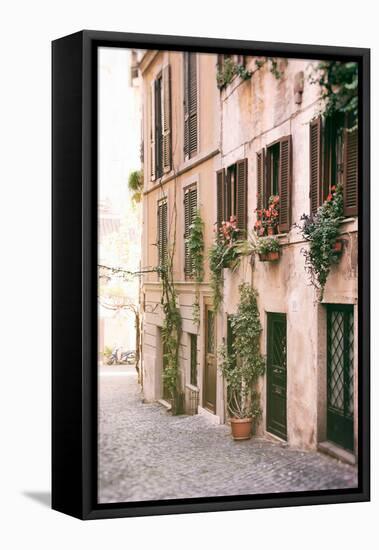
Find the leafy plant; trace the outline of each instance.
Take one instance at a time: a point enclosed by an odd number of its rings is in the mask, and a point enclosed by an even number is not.
[[[309,215],[303,214],[301,218],[302,225],[296,225],[300,230],[303,237],[309,244],[309,249],[301,249],[305,259],[305,269],[309,274],[311,283],[319,292],[319,301],[323,299],[324,288],[332,265],[338,263],[339,259],[338,253],[334,250],[334,246],[339,235],[339,230],[340,224],[343,218],[343,190],[341,184],[337,187],[333,186],[325,202],[318,209],[314,215]]]
[[[311,73],[310,78],[311,83],[319,84],[321,88],[321,97],[324,101],[324,112],[325,116],[329,116],[339,113],[347,113],[351,116],[350,127],[352,129],[356,128],[358,123],[358,64],[355,62],[323,61],[318,64],[315,70]]]
[[[235,418],[257,418],[261,415],[260,396],[255,387],[259,378],[265,371],[265,361],[260,351],[260,336],[262,330],[257,302],[257,292],[248,283],[244,283],[239,286],[240,300],[236,314],[231,317],[230,325],[232,332],[232,340],[231,351],[224,343],[221,347],[219,353],[221,360],[219,367],[225,379],[227,386],[227,402],[229,414]]]
[[[266,254],[273,252],[279,252],[280,250],[280,245],[277,239],[273,237],[262,237],[258,239],[257,240],[255,246],[255,251],[259,254],[265,255]]]
[[[282,73],[278,68],[278,63],[277,58],[270,57],[266,57],[262,59],[255,59],[255,70],[248,70],[244,64],[236,64],[231,57],[227,57],[218,69],[216,77],[218,89],[223,89],[231,82],[235,75],[237,75],[243,80],[248,80],[267,63],[269,64],[269,69],[276,79],[280,79],[282,77]]]
[[[210,282],[212,293],[212,298],[213,308],[215,312],[217,312],[222,302],[223,296],[222,287],[223,289],[223,265],[224,245],[218,237],[217,237],[214,242],[209,251]]]
[[[200,323],[200,297],[199,284],[203,281],[204,275],[204,223],[201,217],[199,209],[197,210],[190,228],[190,233],[186,241],[191,259],[191,266],[192,270],[191,274],[195,282],[195,300],[192,308],[193,316],[193,321],[198,327]]]
[[[218,311],[222,301],[223,269],[228,268],[234,270],[238,267],[242,253],[239,239],[240,231],[237,227],[236,218],[232,215],[229,221],[223,221],[218,231],[216,229],[216,237],[214,242],[209,251],[209,263],[211,274],[211,281],[210,281],[212,292],[214,310]]]
[[[103,356],[108,359],[109,358],[110,358],[113,352],[112,348],[108,347],[110,346],[105,346],[103,352]]]
[[[140,169],[140,171],[133,171],[129,174],[128,183],[128,187],[132,194],[132,200],[134,203],[138,203],[142,200],[143,184],[143,173]]]

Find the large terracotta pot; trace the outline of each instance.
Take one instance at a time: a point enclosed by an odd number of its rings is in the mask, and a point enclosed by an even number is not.
[[[252,426],[252,418],[246,418],[242,419],[232,418],[231,423],[232,435],[234,440],[246,440],[251,438]]]

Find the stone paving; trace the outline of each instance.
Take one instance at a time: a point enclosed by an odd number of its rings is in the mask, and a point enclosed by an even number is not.
[[[262,437],[256,437],[248,441],[234,442],[230,435],[230,427],[223,425],[215,425],[202,415],[172,417],[160,404],[143,404],[137,381],[134,367],[102,367],[100,372],[99,395],[99,502],[103,503],[231,495],[239,495],[311,490],[348,488],[357,486],[357,473],[356,468],[316,452],[304,452]]]

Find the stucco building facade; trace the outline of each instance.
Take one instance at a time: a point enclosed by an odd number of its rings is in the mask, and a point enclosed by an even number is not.
[[[217,349],[228,337],[228,317],[236,312],[239,299],[238,284],[247,282],[257,288],[262,327],[261,350],[267,361],[266,373],[260,381],[262,416],[255,432],[286,440],[291,445],[305,449],[322,449],[338,453],[340,449],[352,461],[357,451],[358,315],[357,262],[357,133],[343,129],[334,136],[329,122],[321,116],[320,89],[307,78],[315,61],[290,59],[278,60],[278,77],[266,62],[257,68],[256,58],[175,52],[146,51],[140,60],[139,68],[142,79],[143,127],[143,169],[144,173],[142,265],[149,268],[159,265],[171,244],[175,241],[174,274],[183,329],[180,350],[181,377],[187,411],[208,415],[214,422],[226,423],[225,385],[217,366]],[[269,195],[280,196],[280,216],[279,225],[280,259],[275,262],[261,262],[257,255],[245,257],[236,271],[224,270],[223,301],[217,314],[213,310],[207,254],[214,239],[214,228],[220,220],[235,214],[246,235],[253,234],[257,208],[266,207]],[[331,185],[344,185],[345,217],[341,225],[343,250],[338,264],[332,267],[321,303],[305,271],[302,250],[307,246],[297,226],[303,213],[313,212],[324,202]],[[153,271],[143,276],[143,345],[144,396],[147,401],[164,399],[163,370],[161,287],[158,273]],[[199,210],[204,223],[205,275],[199,287],[200,325],[194,322],[192,305],[195,297],[195,282],[188,276],[185,237],[195,208]],[[232,62],[253,73],[248,79],[237,74],[220,89],[216,80],[225,62]]]

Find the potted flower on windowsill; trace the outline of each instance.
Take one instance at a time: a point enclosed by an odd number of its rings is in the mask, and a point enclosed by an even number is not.
[[[277,261],[280,256],[280,245],[278,241],[275,237],[262,237],[257,240],[255,246],[255,250],[259,257],[260,261]]]
[[[279,220],[279,203],[280,199],[278,195],[272,195],[269,199],[268,204],[268,208],[256,209],[257,219],[255,225],[255,231],[259,237],[268,236],[274,236],[277,232]]]
[[[260,401],[260,396],[256,388],[259,377],[263,375],[265,370],[265,361],[260,352],[260,335],[262,330],[257,302],[257,293],[248,283],[244,283],[239,286],[240,298],[237,313],[230,318],[230,322],[232,334],[232,343],[230,347],[223,343],[220,349],[220,362],[219,367],[225,379],[227,390],[227,406],[231,424],[232,435],[235,440],[245,440],[251,437],[253,420],[259,418],[261,414]]]

